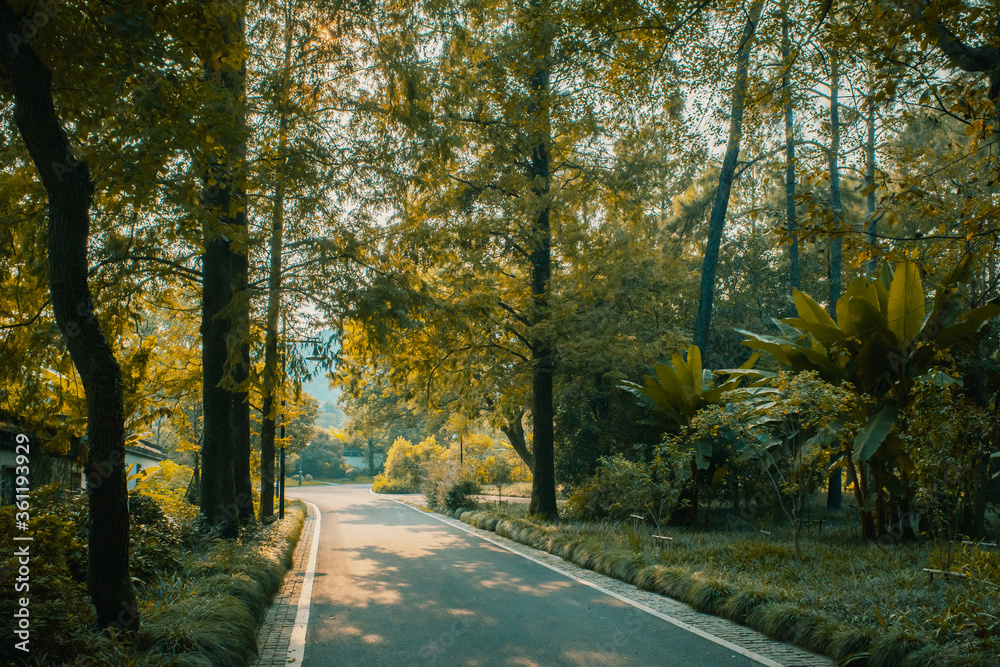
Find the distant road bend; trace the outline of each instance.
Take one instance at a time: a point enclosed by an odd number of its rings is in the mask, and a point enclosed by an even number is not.
[[[289,488],[289,493],[318,506],[321,515],[320,536],[303,664],[307,667],[362,665],[366,667],[479,666],[602,666],[606,665],[707,667],[726,666],[760,666],[759,661],[644,612],[620,600],[413,509],[369,493],[367,485]]]

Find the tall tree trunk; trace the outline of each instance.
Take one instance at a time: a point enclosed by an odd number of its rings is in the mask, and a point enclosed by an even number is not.
[[[839,113],[839,55],[836,45],[831,50],[830,116],[831,132],[831,145],[829,155],[831,206],[838,235],[831,240],[828,269],[829,287],[829,301],[828,310],[832,318],[836,318],[836,303],[841,294],[842,253],[841,248],[842,240],[838,234],[842,216],[842,206],[839,173],[839,156],[840,136]],[[840,509],[842,505],[842,470],[838,468],[829,473],[826,508],[833,510]],[[831,454],[831,464],[838,458],[836,454]]]
[[[253,501],[253,484],[250,465],[251,453],[250,437],[251,433],[249,391],[250,345],[249,244],[246,187],[246,166],[247,153],[246,130],[246,62],[244,57],[232,83],[227,85],[236,99],[236,112],[233,142],[233,152],[236,162],[233,186],[238,209],[232,210],[233,224],[238,230],[239,247],[233,255],[235,326],[231,336],[240,338],[242,342],[238,347],[238,360],[234,366],[233,377],[237,385],[233,395],[234,459],[236,498],[241,525],[255,521]],[[235,3],[239,10],[234,36],[242,48],[246,44],[245,0]]]
[[[746,101],[749,60],[756,28],[763,8],[763,0],[756,0],[750,8],[747,20],[741,35],[740,46],[737,56],[736,72],[731,100],[731,117],[728,140],[719,180],[719,185],[709,223],[709,229],[701,275],[701,287],[695,328],[694,343],[702,350],[702,359],[707,359],[707,346],[714,294],[714,285],[719,251],[741,143],[744,108]]]
[[[551,128],[549,114],[550,54],[554,29],[549,21],[547,0],[531,0],[528,6],[534,20],[525,25],[534,24],[531,46],[532,71],[528,82],[531,91],[532,153],[528,174],[532,184],[534,199],[540,209],[535,215],[530,238],[530,274],[532,301],[531,318],[533,458],[532,492],[529,507],[530,514],[556,519],[558,515],[555,493],[553,380],[555,363],[555,347],[545,325],[549,319],[549,288],[551,273],[551,232],[549,202]]]
[[[287,113],[288,91],[293,30],[291,4],[286,2],[285,11],[284,57],[282,72],[282,87],[279,106],[279,133],[276,182],[271,223],[270,258],[268,281],[268,299],[265,329],[265,357],[263,373],[263,395],[261,441],[261,463],[260,515],[262,519],[272,517],[273,511],[275,468],[275,414],[277,410],[275,399],[278,386],[278,334],[281,299],[284,205],[286,188],[284,166],[287,150]]]
[[[842,287],[842,240],[839,229],[842,217],[842,210],[839,171],[839,156],[840,136],[839,113],[839,55],[837,47],[833,45],[831,52],[830,109],[831,141],[829,157],[830,199],[833,216],[833,224],[835,235],[830,242],[828,265],[829,298],[828,311],[832,317],[836,319],[836,302],[840,298]]]
[[[784,72],[782,78],[782,85],[784,97],[784,118],[786,165],[785,182],[786,216],[786,227],[791,240],[788,250],[789,256],[789,295],[800,285],[799,266],[799,252],[795,198],[796,172],[794,126],[791,80],[791,64],[790,18],[788,11],[788,0],[782,2],[782,52]]]
[[[877,268],[877,262],[876,258],[877,244],[876,234],[877,228],[877,220],[875,216],[875,194],[876,148],[874,86],[869,91],[866,124],[867,133],[865,149],[866,157],[866,184],[867,188],[866,203],[866,238],[869,248],[870,256],[866,263],[866,272],[869,277],[874,276]]]
[[[28,43],[5,38],[0,39],[0,71],[9,83],[15,101],[14,120],[46,190],[49,202],[48,241],[49,286],[54,315],[84,388],[87,408],[88,451],[86,468],[90,518],[87,585],[101,628],[116,627],[131,634],[139,627],[139,614],[129,572],[129,521],[126,484],[123,385],[119,365],[95,315],[88,283],[87,251],[89,232],[89,210],[94,189],[86,162],[74,158],[71,146],[56,114],[51,88],[52,74]],[[19,36],[21,19],[5,0],[0,1],[0,35]]]
[[[245,62],[235,63],[235,55],[245,51],[245,6],[241,0],[224,0],[209,7],[217,13],[218,26],[228,57],[222,58],[215,52],[205,59],[207,75],[214,82],[220,110],[209,124],[209,132],[217,134],[222,153],[212,153],[205,176],[206,186],[204,201],[209,213],[204,226],[202,337],[204,427],[201,509],[210,526],[218,527],[223,537],[236,538],[239,520],[247,511],[240,507],[252,499],[238,497],[237,488],[244,488],[242,459],[238,464],[235,458],[249,455],[249,446],[237,441],[237,434],[244,434],[238,386],[248,314],[243,311],[250,306],[244,294],[238,294],[244,262],[247,219],[244,188],[245,132]],[[237,349],[237,364],[230,365],[229,349]]]
[[[250,464],[251,454],[250,435],[251,435],[249,394],[247,387],[249,380],[250,351],[249,342],[245,342],[239,346],[239,359],[233,368],[233,378],[238,387],[233,396],[234,480],[239,519],[241,525],[252,523],[256,520],[253,501],[253,484]],[[235,279],[236,286],[235,295],[237,303],[246,303],[249,308],[248,295],[249,257],[244,253],[236,253],[234,257]],[[247,312],[235,326],[235,330],[243,334],[245,341],[249,328],[249,313]]]

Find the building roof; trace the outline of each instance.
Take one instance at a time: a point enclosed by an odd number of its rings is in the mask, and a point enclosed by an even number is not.
[[[162,461],[168,458],[156,444],[145,440],[138,440],[135,444],[126,447],[126,452],[137,456],[141,456],[156,461]]]

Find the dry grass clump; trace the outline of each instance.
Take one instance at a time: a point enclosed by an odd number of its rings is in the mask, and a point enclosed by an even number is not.
[[[562,557],[588,569],[685,602],[700,611],[723,616],[774,637],[827,655],[841,663],[861,667],[921,665],[1000,665],[1000,551],[970,544],[956,545],[928,542],[875,545],[861,542],[846,529],[826,528],[822,534],[812,532],[803,538],[804,561],[796,562],[790,531],[772,528],[769,535],[758,532],[710,532],[670,528],[670,541],[654,540],[650,531],[642,526],[592,522],[539,522],[526,517],[525,509],[512,506],[505,513],[476,511],[454,513],[460,520]],[[923,567],[966,572],[967,579],[931,582]]]

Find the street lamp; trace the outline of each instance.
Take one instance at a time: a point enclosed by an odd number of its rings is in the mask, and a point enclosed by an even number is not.
[[[279,520],[283,520],[285,504],[285,477],[286,473],[285,458],[285,448],[284,443],[280,449],[279,478]],[[309,337],[302,339],[285,340],[285,345],[290,342],[296,344],[313,344],[312,354],[304,359],[311,361],[321,361],[326,359],[319,347],[320,339],[315,337]],[[280,435],[283,443],[285,436],[285,401],[283,396],[281,402],[282,409]],[[287,380],[287,346],[282,356],[282,370],[283,380]],[[299,462],[299,486],[302,486],[301,465],[301,456]]]

